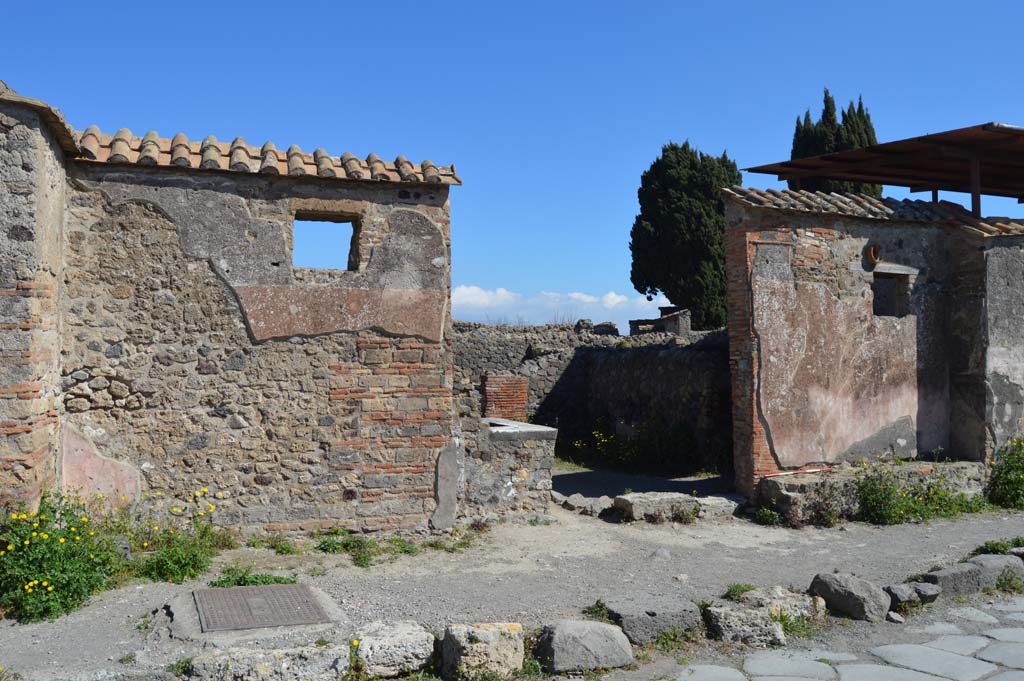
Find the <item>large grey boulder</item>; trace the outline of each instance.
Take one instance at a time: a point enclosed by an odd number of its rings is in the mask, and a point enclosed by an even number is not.
[[[426,667],[433,657],[435,638],[433,634],[414,621],[401,621],[393,623],[374,622],[367,625],[357,632],[355,636],[359,643],[355,654],[363,664],[367,675],[371,677],[391,678],[414,673]]]
[[[973,563],[960,563],[939,570],[927,573],[922,578],[924,582],[938,585],[947,596],[965,595],[979,592],[982,588],[981,575],[981,567]]]
[[[494,675],[506,677],[522,669],[525,657],[524,629],[520,623],[486,623],[482,624],[457,624],[446,627],[443,643],[443,675],[449,679],[472,677],[476,675]]]
[[[696,518],[700,509],[699,501],[693,496],[681,493],[661,492],[645,492],[641,493],[630,493],[618,496],[613,500],[613,507],[622,512],[624,519],[631,521],[645,520],[654,523],[670,521],[677,518]]]
[[[913,585],[906,583],[901,583],[884,587],[884,591],[891,597],[891,608],[898,611],[899,610],[917,606],[921,604],[921,599]]]
[[[781,623],[772,618],[772,614],[769,608],[745,608],[727,604],[720,604],[707,607],[704,612],[708,628],[714,637],[727,642],[741,643],[753,647],[762,648],[786,645],[786,638]]]
[[[1019,557],[1012,555],[986,555],[977,555],[966,562],[980,567],[980,581],[982,590],[996,588],[999,581],[1004,575],[1014,579],[1024,580],[1024,563]]]
[[[335,681],[343,677],[349,668],[349,648],[345,646],[328,646],[262,650],[264,649],[240,648],[219,649],[198,655],[189,662],[188,678],[200,681],[235,681],[253,679],[264,681]]]
[[[633,662],[632,648],[624,633],[619,628],[609,624],[587,621],[564,620],[545,626],[539,638],[535,649],[537,657],[547,672],[558,673],[622,667]]]
[[[890,596],[878,586],[867,580],[845,573],[834,574],[828,573],[818,573],[812,582],[808,593],[822,597],[830,611],[855,619],[876,622],[884,621],[891,604]]]
[[[689,600],[677,595],[660,595],[649,593],[629,593],[603,597],[597,603],[606,607],[613,622],[620,627],[632,643],[640,645],[656,640],[660,633],[672,631],[683,632],[699,628],[702,621],[699,608]]]

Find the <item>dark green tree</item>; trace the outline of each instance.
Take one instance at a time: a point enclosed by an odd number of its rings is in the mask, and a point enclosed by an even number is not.
[[[852,100],[841,114],[841,123],[837,117],[837,110],[834,99],[826,87],[824,94],[822,114],[817,122],[813,121],[809,111],[796,123],[791,152],[791,160],[863,147],[878,144],[871,118],[860,98],[855,108]],[[876,197],[881,197],[881,186],[859,182],[830,180],[815,178],[797,178],[789,181],[789,188],[812,191],[860,193]]]
[[[724,152],[720,158],[705,154],[685,143],[681,146],[671,142],[663,147],[661,154],[643,174],[638,192],[640,211],[631,230],[630,247],[632,257],[631,280],[636,290],[651,299],[661,292],[675,305],[689,308],[694,328],[716,328],[725,324],[726,318],[724,251],[724,207],[721,188],[741,184],[742,177],[735,163]]]

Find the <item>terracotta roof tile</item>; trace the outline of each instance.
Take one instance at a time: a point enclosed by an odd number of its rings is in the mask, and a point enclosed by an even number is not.
[[[191,141],[181,132],[168,140],[151,131],[141,138],[135,137],[128,128],[120,130],[114,135],[105,134],[96,126],[90,126],[83,132],[73,132],[76,149],[85,160],[100,163],[117,163],[268,174],[308,175],[328,179],[422,183],[461,184],[454,166],[439,166],[428,160],[417,164],[400,155],[390,164],[374,153],[362,159],[348,152],[332,157],[325,148],[318,148],[312,153],[305,152],[295,144],[282,153],[270,141],[259,147],[250,146],[240,137],[228,144],[219,142],[214,136],[208,136],[201,142]]]
[[[886,198],[878,199],[859,194],[844,194],[787,190],[745,188],[737,186],[723,189],[723,193],[731,200],[754,207],[813,213],[851,216],[875,220],[941,223],[960,227],[973,233],[989,236],[1010,235],[1024,235],[1024,223],[1001,217],[976,218],[960,205],[944,201],[935,203],[929,201]]]

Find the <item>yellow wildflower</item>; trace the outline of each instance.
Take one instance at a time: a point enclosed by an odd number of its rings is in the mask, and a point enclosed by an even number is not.
[[[59,537],[59,543],[63,544],[64,542],[65,544],[65,538],[61,537],[60,539]]]

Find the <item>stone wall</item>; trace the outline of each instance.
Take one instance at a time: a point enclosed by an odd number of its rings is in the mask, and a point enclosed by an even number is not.
[[[179,496],[201,486],[222,492],[221,520],[251,530],[277,530],[332,525],[368,530],[422,527],[435,507],[434,472],[437,455],[451,440],[450,352],[443,339],[448,281],[447,192],[440,190],[419,201],[401,198],[399,187],[366,188],[241,177],[199,176],[89,165],[75,168],[65,243],[65,289],[62,297],[64,402],[64,485],[118,493],[105,487],[128,480],[130,494],[141,487]],[[291,222],[297,211],[309,208],[358,218],[358,253],[371,255],[357,272],[321,271],[320,280],[291,266]],[[422,310],[411,315],[380,300],[411,289]]]
[[[35,110],[0,102],[0,359],[0,504],[34,502],[44,489],[55,484],[57,472],[60,386],[59,377],[60,321],[56,305],[60,282],[60,261],[65,184],[62,152]]]
[[[736,438],[737,459],[746,459],[753,449],[753,470],[743,470],[742,490],[764,474],[812,463],[855,459],[887,452],[903,456],[948,447],[948,348],[945,313],[948,265],[944,227],[916,225],[912,229],[820,216],[789,216],[781,225],[776,215],[750,212],[741,217],[731,212],[728,244],[730,327],[736,408],[733,419],[748,432]],[[872,269],[863,265],[864,249],[869,243],[879,245],[888,262],[903,268],[910,306],[905,314],[889,315],[873,310]],[[737,461],[737,471],[751,464]]]
[[[729,383],[726,346],[723,333],[694,332],[681,337],[670,334],[646,334],[632,338],[593,334],[588,325],[509,326],[454,322],[453,352],[457,407],[469,443],[473,442],[473,421],[480,413],[481,376],[491,371],[529,377],[529,415],[532,422],[558,428],[559,447],[571,447],[573,442],[599,428],[627,439],[644,439],[651,443],[661,436],[664,451],[650,451],[650,461],[664,463],[677,470],[729,470],[731,462]]]

